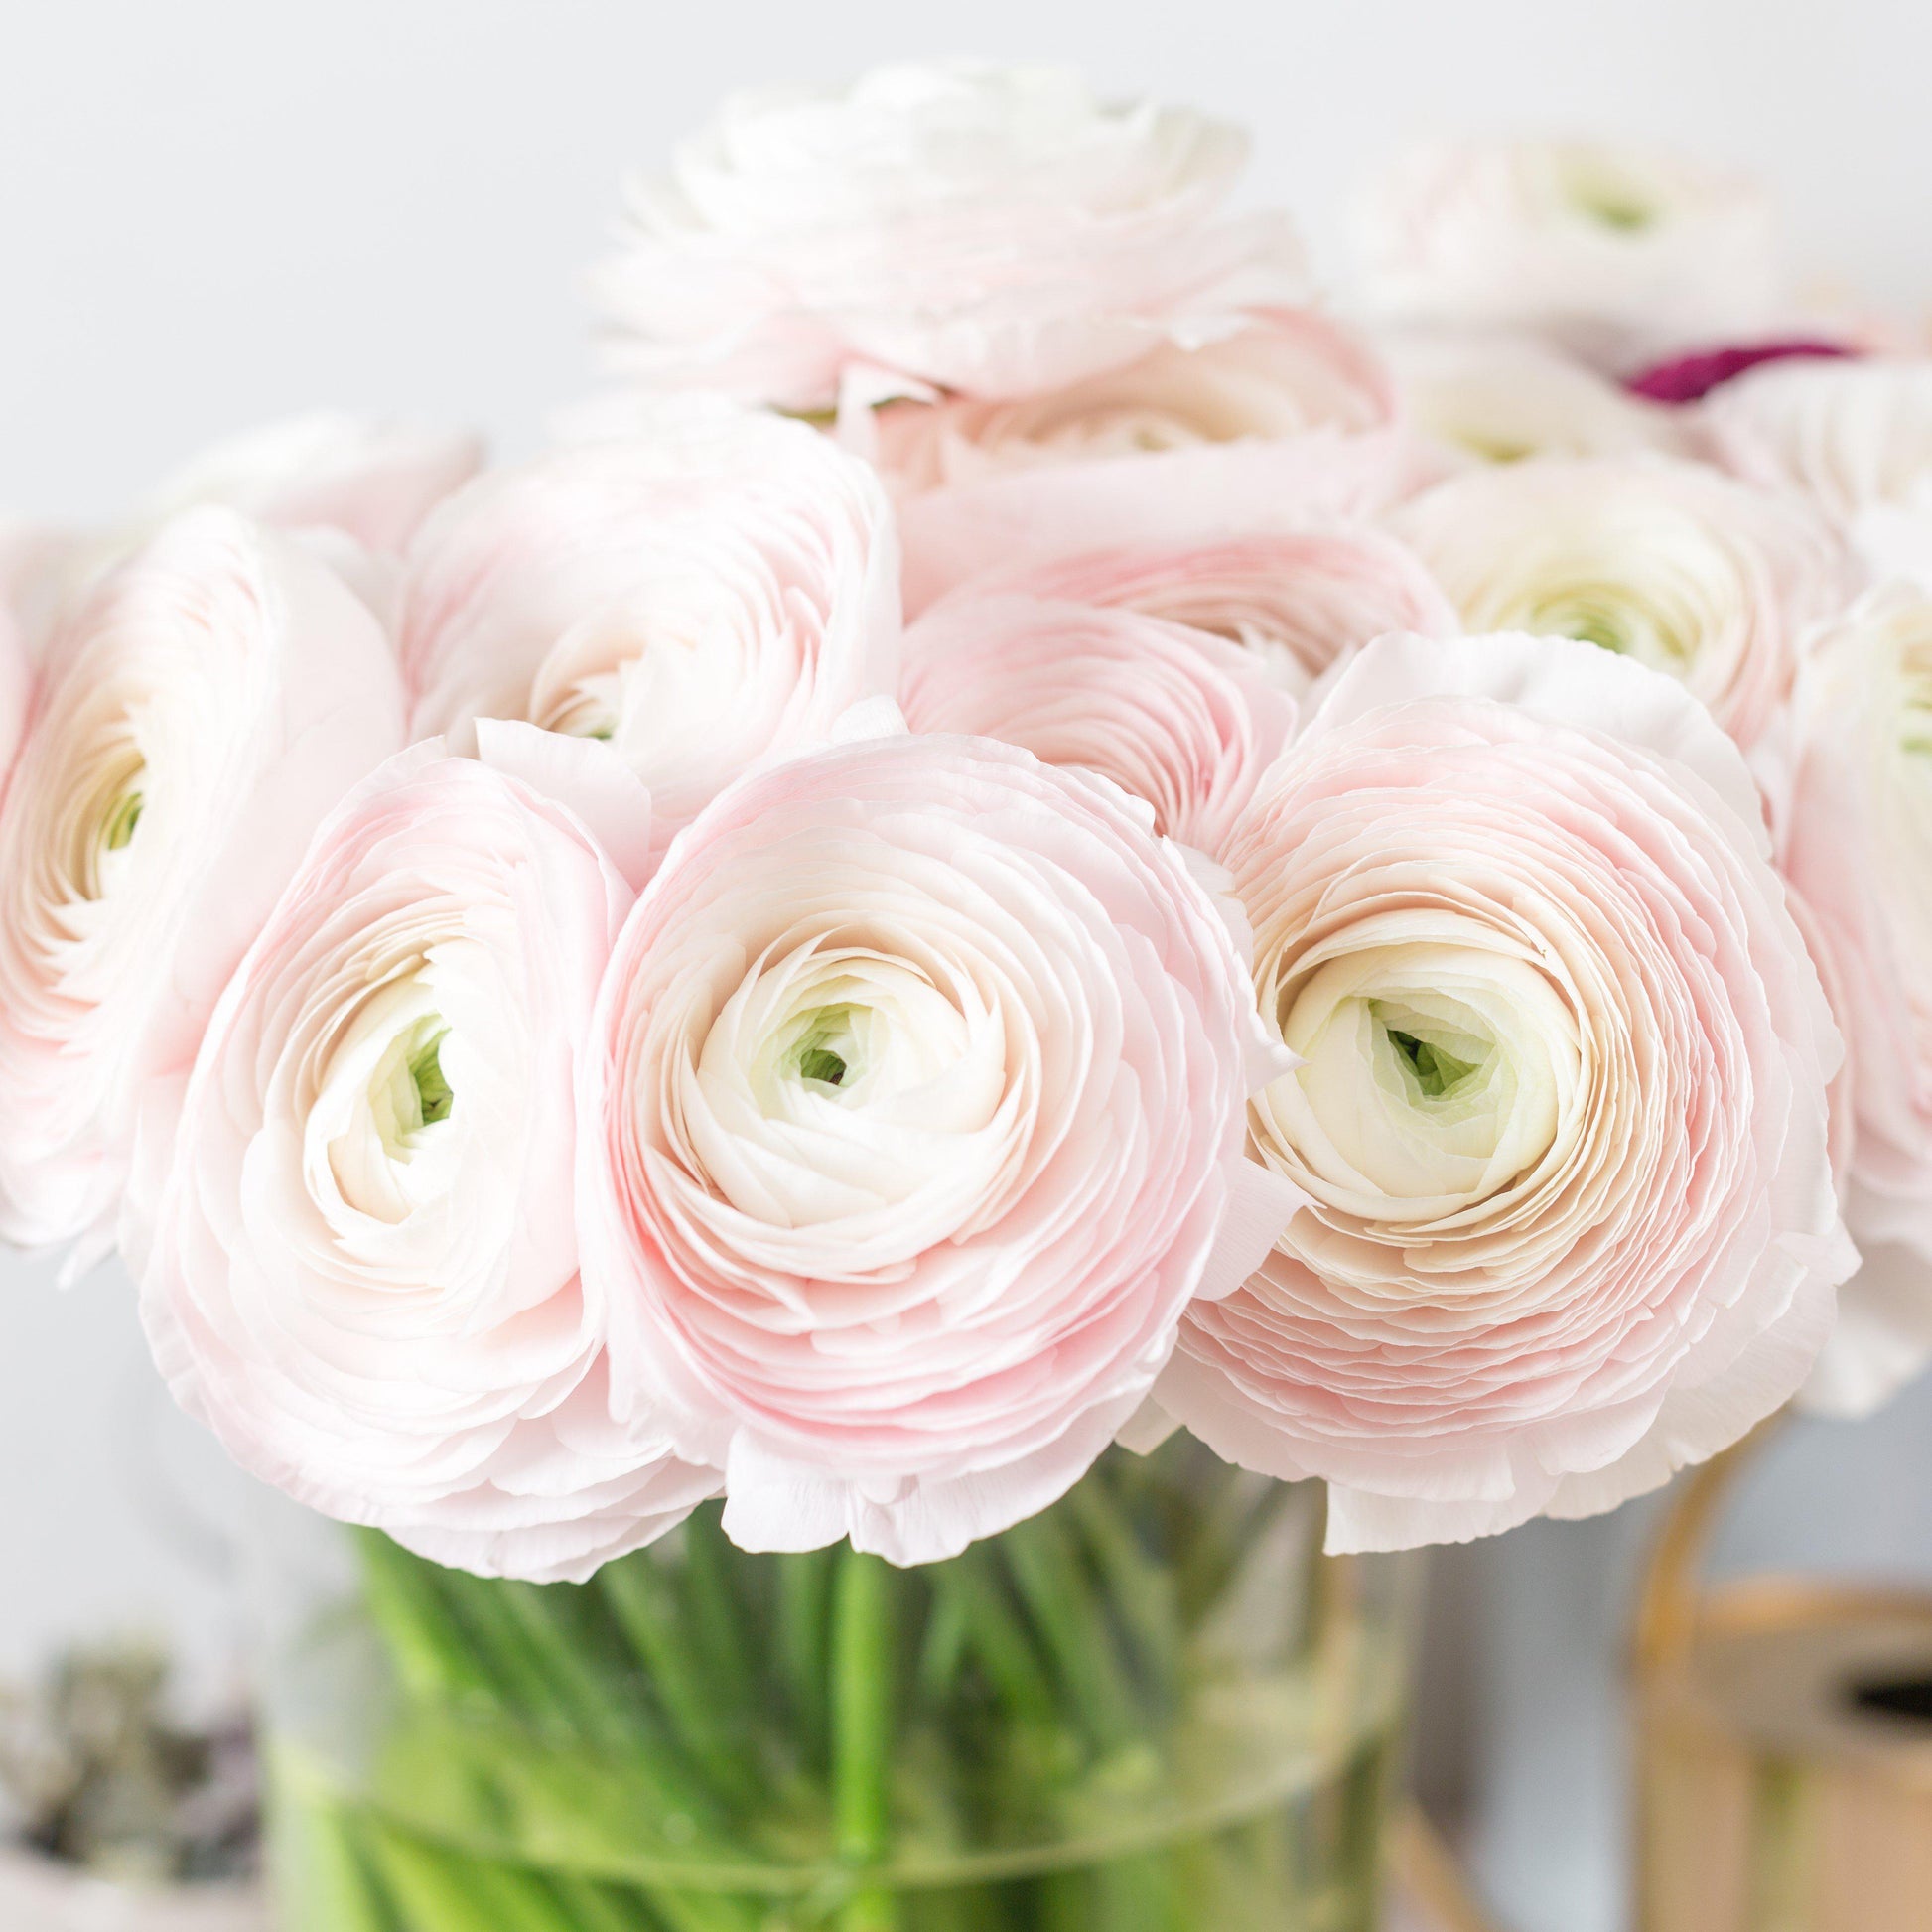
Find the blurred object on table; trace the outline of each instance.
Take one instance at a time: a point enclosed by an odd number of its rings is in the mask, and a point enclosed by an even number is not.
[[[1493,1922],[1477,1905],[1460,1868],[1431,1822],[1419,1808],[1411,1806],[1391,1826],[1388,1845],[1390,1891],[1385,1918],[1385,1932],[1497,1932]]]
[[[0,1923],[10,1932],[252,1932],[267,1922],[256,1885],[259,1841],[256,1763],[250,1723],[239,1714],[200,1727],[180,1721],[168,1709],[169,1663],[163,1651],[139,1640],[79,1645],[64,1654],[32,1690],[0,1688],[0,1798],[6,1830],[0,1838]]]
[[[1772,1432],[1769,1424],[1743,1445],[1698,1469],[1680,1490],[1664,1526],[1638,1612],[1635,1662],[1640,1732],[1637,1799],[1639,1923],[1643,1932],[1920,1932],[1932,1919],[1932,1593],[1763,1574],[1709,1587],[1700,1582],[1704,1559],[1733,1485]]]

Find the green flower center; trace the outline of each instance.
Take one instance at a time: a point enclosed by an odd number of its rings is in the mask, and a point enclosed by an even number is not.
[[[1464,1078],[1476,1070],[1479,1063],[1462,1059],[1452,1054],[1445,1047],[1396,1029],[1387,1028],[1388,1037],[1408,1063],[1424,1093],[1433,1098],[1443,1097]]]
[[[143,813],[145,795],[137,789],[124,794],[116,803],[102,829],[102,844],[105,851],[121,851],[130,843]]]
[[[805,1017],[805,1025],[792,1045],[791,1061],[801,1079],[840,1087],[850,1070],[852,1051],[855,1045],[852,1007],[842,1004],[818,1009]]]
[[[414,1089],[420,1125],[432,1125],[447,1119],[453,1109],[454,1095],[440,1065],[440,1049],[448,1029],[438,1033],[407,1061],[407,1072]]]

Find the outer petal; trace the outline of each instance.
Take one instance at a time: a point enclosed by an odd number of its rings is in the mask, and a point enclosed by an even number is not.
[[[479,718],[514,719],[605,738],[651,790],[658,849],[722,786],[759,759],[818,741],[849,705],[896,688],[898,657],[897,550],[889,509],[876,476],[805,425],[701,399],[626,412],[623,437],[583,445],[481,478],[435,513],[411,551],[401,592],[400,642],[419,734],[449,732],[460,746]]]
[[[1246,152],[1238,132],[1179,109],[1097,103],[1075,76],[1052,69],[960,65],[880,67],[844,91],[773,89],[732,97],[714,124],[678,151],[670,179],[633,185],[624,246],[599,277],[613,367],[647,388],[702,387],[798,411],[832,408],[855,367],[980,396],[1028,395],[1127,363],[1160,341],[1208,341],[1260,303],[1300,300],[1307,283],[1299,246],[1280,215],[1226,217],[1219,207]]]
[[[1414,552],[1378,528],[1364,523],[1316,522],[1310,526],[1211,538],[1192,543],[1114,546],[991,573],[960,594],[1010,592],[1140,612],[1227,638],[1254,653],[1278,683],[1298,694],[1364,642],[1395,632],[1451,636],[1459,627],[1455,612]]]
[[[483,468],[483,448],[478,436],[416,424],[381,422],[339,413],[319,412],[268,424],[211,447],[167,480],[156,492],[149,513],[160,518],[199,503],[221,502],[281,528],[325,527],[340,531],[375,553],[399,555],[430,511]]]
[[[49,644],[33,716],[0,811],[0,1071],[10,1098],[0,1125],[0,1232],[29,1246],[78,1244],[79,1261],[103,1251],[127,1178],[137,1130],[166,1132],[166,1099],[186,1073],[220,989],[295,867],[320,817],[402,740],[401,694],[387,640],[362,604],[313,559],[226,510],[186,512],[112,573],[60,625]]]
[[[1272,681],[1264,661],[1221,639],[1138,614],[1017,597],[961,594],[935,607],[908,633],[904,704],[912,729],[990,737],[1025,747],[1048,762],[1096,770],[1154,806],[1160,832],[1210,854],[1218,851],[1265,769],[1285,745],[1295,725],[1294,701]]]

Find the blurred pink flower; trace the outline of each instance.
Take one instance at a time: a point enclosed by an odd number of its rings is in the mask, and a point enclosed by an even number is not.
[[[1307,277],[1297,237],[1279,212],[1229,217],[1221,207],[1248,151],[1240,131],[1179,108],[1099,102],[1076,76],[1055,69],[958,64],[881,66],[845,89],[774,88],[732,96],[711,125],[679,149],[669,179],[634,184],[622,246],[598,280],[612,368],[647,388],[705,388],[801,412],[832,408],[855,373],[876,388],[934,386],[987,398],[1057,388],[1135,359],[1156,343],[1209,341],[1252,306],[1302,300]]]
[[[1470,633],[1521,632],[1583,640],[1680,679],[1739,744],[1751,749],[1778,720],[1806,642],[1841,614],[1862,580],[1852,556],[1823,516],[1785,493],[1750,487],[1697,463],[1651,454],[1589,458],[1539,458],[1453,477],[1403,506],[1389,521],[1436,575]]]
[[[1932,794],[1926,768],[1932,746],[1932,595],[1898,584],[1870,596],[1809,655],[1795,689],[1789,793],[1778,814],[1783,862],[1815,927],[1855,1070],[1851,1099],[1856,1133],[1846,1170],[1848,1221],[1864,1262],[1843,1299],[1846,1317],[1807,1396],[1814,1407],[1851,1415],[1874,1408],[1932,1356],[1932,915],[1925,889],[1927,853],[1932,851]]]
[[[174,1105],[216,998],[326,812],[403,741],[402,696],[389,642],[367,608],[307,551],[225,509],[199,508],[173,518],[62,615],[45,646],[35,701],[0,814],[0,1235],[30,1247],[76,1243],[75,1267],[105,1251],[138,1139],[165,1149]]]

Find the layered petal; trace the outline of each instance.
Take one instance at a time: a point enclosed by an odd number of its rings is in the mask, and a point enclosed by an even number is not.
[[[873,473],[806,426],[763,413],[694,400],[631,413],[623,439],[586,444],[484,476],[442,506],[412,548],[401,594],[400,644],[418,734],[449,733],[461,748],[478,718],[514,719],[605,742],[650,786],[659,847],[721,788],[759,758],[818,740],[853,703],[895,689],[898,659],[897,552],[890,512]]]
[[[701,387],[800,411],[831,408],[854,370],[989,398],[1059,387],[1131,361],[1162,341],[1207,341],[1256,304],[1301,300],[1307,282],[1299,243],[1282,215],[1227,216],[1221,207],[1248,147],[1238,130],[1179,108],[1099,102],[1076,76],[1055,69],[957,64],[882,66],[845,89],[773,88],[734,95],[709,127],[678,150],[668,179],[633,183],[621,248],[598,279],[613,368],[648,388]]]
[[[1815,1395],[1820,1405],[1845,1413],[1874,1406],[1932,1354],[1932,917],[1924,883],[1932,874],[1932,597],[1900,585],[1871,596],[1819,645],[1802,670],[1794,699],[1790,795],[1778,831],[1783,862],[1818,930],[1818,952],[1828,962],[1855,1071],[1851,1100],[1855,1129],[1847,1172],[1847,1219],[1866,1261],[1847,1297],[1848,1316]]]
[[[480,437],[412,421],[387,421],[323,410],[263,425],[207,449],[169,478],[154,495],[149,512],[160,517],[205,501],[223,503],[282,528],[323,527],[341,531],[374,553],[399,556],[430,511],[483,468],[483,453]]]
[[[1840,1045],[1802,935],[1790,917],[1744,760],[1676,684],[1587,648],[1521,638],[1381,640],[1345,668],[1237,830],[1229,864],[1254,929],[1260,1012],[1300,1062],[1251,1105],[1252,1155],[1308,1197],[1272,1256],[1234,1295],[1190,1309],[1158,1402],[1223,1453],[1271,1474],[1329,1478],[1331,1548],[1392,1547],[1491,1533],[1538,1514],[1603,1510],[1724,1447],[1793,1394],[1817,1355],[1854,1255],[1840,1222],[1829,1158],[1827,1093]]]
[[[159,1365],[182,1405],[212,1428],[242,1466],[328,1515],[383,1528],[412,1549],[486,1575],[573,1579],[673,1525],[720,1480],[613,1416],[601,1307],[579,1278],[574,1188],[577,1082],[597,989],[633,894],[571,804],[598,811],[615,769],[631,789],[633,814],[649,814],[642,788],[592,745],[543,758],[553,796],[486,760],[528,769],[516,726],[486,729],[482,763],[422,743],[387,763],[333,814],[222,997],[189,1085],[171,1168],[138,1265],[144,1317]]]
[[[1356,209],[1356,251],[1369,298],[1378,310],[1402,322],[1528,328],[1600,361],[1633,367],[1684,342],[1735,341],[1777,325],[1787,300],[1780,238],[1768,200],[1755,183],[1673,155],[1601,142],[1528,138],[1477,140],[1416,147],[1376,179]]]
[[[1536,337],[1508,331],[1416,329],[1386,334],[1380,343],[1393,370],[1402,415],[1421,445],[1416,466],[1418,485],[1474,466],[1517,463],[1529,457],[1623,455],[1646,450],[1687,454],[1688,436],[1671,411],[1632,394],[1583,361]]]
[[[228,510],[186,511],[111,570],[60,621],[45,647],[34,706],[0,812],[0,1235],[28,1246],[74,1244],[82,1262],[106,1247],[140,1133],[165,1146],[173,1104],[221,988],[296,866],[320,818],[403,741],[401,688],[387,638],[367,608],[312,555]]]
[[[965,594],[944,600],[908,630],[901,700],[912,730],[986,737],[1026,748],[1047,763],[1097,771],[1154,807],[1157,832],[1211,855],[1219,851],[1259,780],[1294,731],[1295,703],[1260,656],[1208,633],[1129,611],[1004,594]]]
[[[733,786],[678,840],[623,929],[600,1001],[581,1136],[585,1281],[611,1305],[614,1390],[620,1413],[659,1419],[680,1454],[728,1470],[727,1530],[746,1548],[808,1548],[846,1536],[902,1564],[938,1559],[1038,1509],[1072,1484],[1149,1392],[1189,1299],[1239,1280],[1288,1213],[1230,1214],[1257,1184],[1242,1155],[1244,1096],[1271,1067],[1228,919],[1141,805],[1110,786],[985,740],[901,734],[808,755]]]
[[[1696,464],[1657,456],[1537,459],[1450,479],[1401,508],[1390,521],[1436,574],[1470,632],[1515,631],[1587,641],[1678,678],[1745,748],[1756,744],[1779,716],[1805,643],[1845,609],[1861,579],[1847,549],[1821,517],[1793,499],[1739,483]]]
[[[1430,572],[1410,548],[1370,523],[1326,521],[1301,527],[1175,544],[1117,545],[991,573],[956,594],[962,597],[1013,593],[1141,613],[1227,639],[1258,659],[1274,684],[1298,695],[1348,653],[1375,637],[1396,632],[1449,636],[1460,628],[1455,612]]]
[[[1879,576],[1904,575],[1932,585],[1932,360],[1904,356],[1786,360],[1761,367],[1714,392],[1699,414],[1716,457],[1737,475],[1760,485],[1796,490],[1839,523]]]
[[[1400,488],[1404,455],[1388,371],[1365,337],[1317,313],[1274,311],[1205,346],[1165,345],[1127,366],[1069,387],[997,404],[961,400],[895,403],[846,422],[845,436],[874,459],[896,489],[905,550],[906,610],[914,614],[943,590],[992,570],[1111,545],[1174,545],[1379,510]]]

